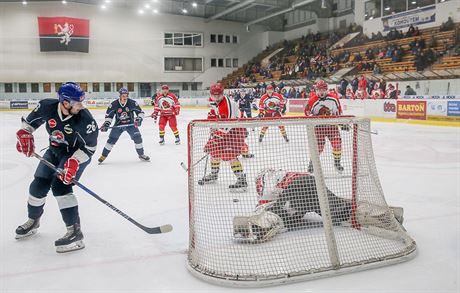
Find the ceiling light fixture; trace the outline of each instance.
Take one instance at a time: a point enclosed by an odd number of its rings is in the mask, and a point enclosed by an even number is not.
[[[149,9],[151,7],[150,4],[148,4],[148,3],[143,6],[147,9]]]
[[[138,13],[142,15],[143,13],[144,15],[144,10],[140,9],[139,8]]]
[[[62,4],[67,4],[67,1],[66,0],[62,0]]]
[[[22,1],[22,3],[23,5],[27,5],[27,1]]]
[[[100,5],[101,9],[105,10],[107,8],[106,5],[101,5],[101,7]]]
[[[182,9],[182,13],[187,14],[188,13],[187,9]]]
[[[195,9],[198,5],[196,2],[193,2],[192,5]]]
[[[159,11],[157,9],[153,9],[152,11],[154,14],[158,14]]]

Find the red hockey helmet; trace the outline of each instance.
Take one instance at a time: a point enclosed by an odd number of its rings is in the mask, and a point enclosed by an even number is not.
[[[224,90],[224,88],[221,83],[216,83],[212,85],[211,84],[210,90],[210,94],[213,95],[222,95]]]
[[[315,85],[316,92],[319,97],[322,98],[326,97],[328,89],[328,84],[323,80],[318,80]]]
[[[169,90],[169,86],[167,84],[163,84],[165,85],[162,85],[162,90]]]
[[[266,91],[270,90],[274,90],[273,86],[271,85],[267,85],[266,90]]]

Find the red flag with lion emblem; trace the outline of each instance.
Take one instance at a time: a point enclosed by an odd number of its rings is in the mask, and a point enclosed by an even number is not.
[[[57,51],[65,51],[82,52],[89,53],[89,20],[66,17],[38,17],[40,44],[40,52]]]

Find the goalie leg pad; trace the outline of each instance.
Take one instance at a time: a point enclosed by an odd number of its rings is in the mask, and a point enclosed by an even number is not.
[[[261,206],[260,205],[253,215],[247,216],[238,216],[234,217],[233,223],[234,231],[234,238],[238,240],[246,241],[251,242],[264,242],[269,240],[279,233],[284,227],[283,222],[279,215],[266,210],[266,207]]]

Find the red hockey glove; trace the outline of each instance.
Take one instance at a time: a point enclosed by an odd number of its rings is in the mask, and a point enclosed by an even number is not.
[[[62,173],[58,175],[58,177],[64,184],[69,185],[73,182],[72,181],[75,177],[79,167],[79,161],[74,158],[70,158],[65,162],[64,167],[64,169]]]
[[[152,117],[154,119],[154,123],[158,122],[157,121],[158,113],[157,112],[153,112],[151,115],[151,119]]]
[[[33,155],[35,147],[34,144],[34,139],[33,134],[23,129],[20,129],[16,134],[17,138],[17,142],[16,147],[18,151],[22,153],[28,157],[30,157]]]
[[[263,111],[260,111],[257,117],[259,118],[263,118],[265,116]]]
[[[180,111],[180,107],[175,107],[175,115],[179,115]]]

